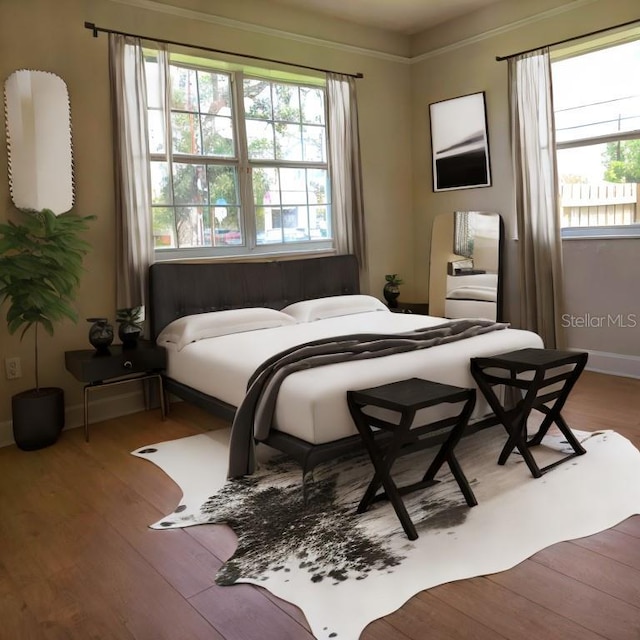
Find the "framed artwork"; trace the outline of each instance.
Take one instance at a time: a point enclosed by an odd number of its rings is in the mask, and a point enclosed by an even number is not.
[[[490,163],[485,102],[485,92],[480,92],[429,104],[433,174],[433,188],[434,192],[491,186]]]

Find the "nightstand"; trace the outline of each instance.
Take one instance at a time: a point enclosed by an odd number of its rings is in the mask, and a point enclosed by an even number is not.
[[[85,440],[89,441],[88,400],[89,391],[134,381],[154,379],[157,381],[161,415],[165,420],[165,411],[162,372],[166,367],[166,349],[150,341],[139,340],[135,347],[125,349],[120,345],[113,345],[104,351],[88,350],[65,351],[65,367],[78,380],[86,383],[84,389],[84,420]],[[145,393],[145,405],[148,409],[148,400]]]
[[[391,312],[398,313],[407,313],[411,314],[413,313],[423,315],[428,315],[428,310],[429,306],[428,303],[422,303],[402,302],[398,301],[398,306],[395,308],[389,308]]]

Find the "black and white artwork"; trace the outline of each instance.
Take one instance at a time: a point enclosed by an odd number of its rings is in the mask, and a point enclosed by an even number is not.
[[[430,118],[433,168],[433,188],[434,192],[461,189],[491,186],[490,164],[485,105],[485,92],[481,92],[430,104]]]

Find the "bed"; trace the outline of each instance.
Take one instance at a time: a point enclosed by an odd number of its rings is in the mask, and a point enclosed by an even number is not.
[[[168,364],[165,377],[165,390],[224,418],[233,420],[254,370],[265,360],[291,346],[332,336],[366,332],[396,334],[447,322],[442,318],[390,312],[378,299],[360,294],[358,265],[353,255],[256,263],[156,263],[150,269],[150,321],[153,336],[168,348]],[[543,346],[539,337],[532,333],[508,328],[446,345],[364,361],[348,361],[293,373],[282,382],[275,407],[272,428],[261,441],[296,458],[306,472],[322,460],[334,458],[361,444],[348,410],[345,392],[349,389],[363,388],[416,376],[461,386],[475,386],[469,371],[469,357],[497,354],[518,348]],[[479,400],[473,420],[479,421],[487,415],[487,406]],[[210,329],[209,321],[224,328]],[[276,314],[292,317],[290,322]],[[186,336],[179,331],[186,326]]]

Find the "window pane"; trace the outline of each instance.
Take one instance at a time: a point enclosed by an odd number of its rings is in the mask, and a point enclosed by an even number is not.
[[[206,170],[204,165],[174,163],[173,168],[173,185],[175,204],[208,204],[208,186],[206,176]]]
[[[275,126],[276,132],[276,159],[283,160],[298,161],[302,161],[302,143],[301,136],[302,134],[300,125],[284,125],[280,124]]]
[[[150,109],[160,109],[162,105],[162,97],[160,89],[161,85],[159,75],[159,68],[156,57],[145,53],[144,61],[147,98],[147,107]]]
[[[309,210],[310,238],[313,240],[318,239],[325,239],[331,237],[330,228],[330,215],[327,206],[311,206]]]
[[[302,120],[304,123],[317,124],[324,124],[325,118],[324,93],[320,89],[314,88],[301,87],[300,91],[302,110]]]
[[[177,109],[185,111],[198,112],[198,96],[197,77],[196,70],[178,67],[171,65],[170,70],[171,96],[171,109]]]
[[[554,62],[552,66],[557,139],[558,143],[620,132],[640,130],[640,74],[630,71],[640,69],[640,40]]]
[[[175,248],[174,218],[174,212],[172,208],[168,207],[152,207],[152,219],[154,242],[155,248]]]
[[[278,84],[273,84],[273,101],[274,119],[286,122],[295,123],[300,122],[300,103],[298,88],[292,85]]]
[[[250,118],[272,120],[273,114],[271,96],[271,83],[263,80],[249,79],[245,79],[243,84],[244,94],[244,104],[246,115]]]
[[[557,152],[560,189],[561,219],[561,227],[580,227],[636,224],[640,222],[638,207],[638,182],[640,182],[640,139],[561,150]]]
[[[164,204],[173,204],[171,185],[169,178],[169,174],[168,163],[164,162],[151,162],[150,169],[151,179],[152,201],[153,205]]]
[[[238,190],[238,181],[236,168],[232,166],[221,166],[209,165],[207,169],[209,200],[210,204],[220,207],[225,207],[228,205],[234,205],[239,203]]]
[[[234,157],[234,152],[233,129],[231,117],[202,116],[203,151],[203,155],[209,156],[228,157]]]
[[[308,193],[309,191],[308,201],[313,204],[325,204],[328,202],[329,192],[329,174],[327,170],[315,169],[309,169],[307,172]]]
[[[273,124],[261,121],[253,120],[246,120],[246,127],[249,159],[275,159]]]
[[[172,147],[174,153],[194,155],[199,155],[202,148],[200,133],[200,116],[195,114],[181,113],[171,113],[172,131]]]
[[[214,246],[220,246],[239,245],[243,244],[243,239],[241,231],[240,222],[239,207],[234,207],[229,206],[225,207],[215,207],[214,221]]]
[[[148,114],[149,149],[151,153],[155,154],[166,153],[165,144],[165,126],[162,111],[149,109]]]
[[[243,77],[241,85],[233,82],[234,73],[204,68],[205,62],[198,69],[171,65],[169,123],[163,126],[171,128],[171,148],[165,149],[166,133],[163,129],[159,88],[158,65],[151,59],[148,86],[155,93],[148,109],[150,149],[155,158],[151,164],[154,241],[157,249],[221,248],[254,244],[283,244],[330,238],[330,209],[327,169],[310,169],[305,163],[326,165],[325,97],[323,88],[299,86],[285,82]],[[236,112],[235,99],[240,101],[237,108],[245,123],[246,149],[240,149],[234,118]],[[249,177],[254,202],[243,203],[240,178]],[[240,158],[249,160],[249,172],[240,174]],[[256,238],[248,239],[245,235],[247,227],[256,228]],[[255,220],[248,224],[245,215],[255,214]]]
[[[302,128],[303,142],[303,160],[309,162],[325,162],[325,128],[314,126],[305,126]]]
[[[198,71],[199,105],[199,109],[201,113],[219,114],[222,109],[230,109],[231,105],[230,88],[230,79],[228,75],[219,73]]]
[[[204,232],[205,224],[205,207],[197,207],[176,207],[175,212],[178,237],[178,248],[205,246],[205,236]]]

